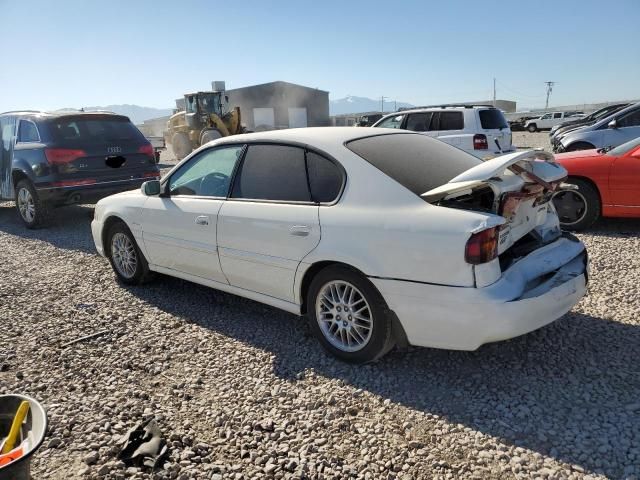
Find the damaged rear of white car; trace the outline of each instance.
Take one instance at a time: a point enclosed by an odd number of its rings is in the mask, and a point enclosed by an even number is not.
[[[575,237],[561,231],[551,196],[566,178],[567,172],[547,152],[525,151],[502,156],[474,166],[442,185],[423,193],[419,196],[432,207],[413,215],[414,223],[408,230],[425,238],[425,245],[398,244],[402,257],[410,257],[406,266],[396,252],[390,255],[393,270],[403,269],[403,276],[385,272],[369,276],[401,324],[410,344],[449,349],[473,350],[485,343],[512,338],[549,324],[569,311],[585,295],[588,278],[588,259],[584,244]],[[373,148],[348,147],[415,193],[420,182],[395,171],[381,160],[383,147],[381,143]],[[396,219],[388,218],[385,230],[396,230],[395,222],[401,222],[405,215],[399,214]],[[455,153],[440,151],[442,163]],[[422,255],[413,255],[416,249],[422,250]]]

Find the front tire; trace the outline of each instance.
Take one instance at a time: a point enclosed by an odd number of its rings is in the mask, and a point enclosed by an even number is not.
[[[187,134],[183,132],[178,132],[173,135],[172,140],[172,149],[177,160],[181,160],[185,157],[192,151],[192,147],[191,142]]]
[[[527,126],[527,130],[531,133],[533,133],[537,132],[537,125],[535,124],[531,124]]]
[[[201,145],[203,145],[209,142],[222,138],[222,134],[219,130],[215,129],[216,130],[210,130],[206,131],[202,134],[201,141]]]
[[[310,326],[316,337],[324,348],[330,353],[341,360],[352,363],[365,363],[377,360],[390,350],[394,345],[392,333],[392,323],[386,303],[376,288],[366,277],[345,266],[333,265],[322,270],[313,278],[307,294],[307,307]]]
[[[553,197],[553,201],[557,212],[561,227],[565,230],[579,231],[589,228],[600,217],[601,207],[600,197],[596,189],[587,181],[576,179],[569,179],[567,182],[577,186],[577,190],[562,190],[555,193]]]
[[[149,269],[148,264],[137,244],[132,233],[124,223],[119,222],[110,227],[107,237],[108,258],[117,277],[121,282],[131,285],[139,285],[151,279],[151,273]]]
[[[40,227],[44,225],[48,222],[51,212],[51,206],[41,200],[38,195],[32,183],[28,179],[23,179],[18,182],[15,189],[15,205],[20,217],[27,228],[32,229]]]

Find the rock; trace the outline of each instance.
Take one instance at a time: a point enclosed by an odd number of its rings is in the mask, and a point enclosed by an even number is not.
[[[96,463],[98,461],[99,457],[99,453],[97,451],[93,451],[83,457],[83,462],[87,464],[88,465],[92,465]]]

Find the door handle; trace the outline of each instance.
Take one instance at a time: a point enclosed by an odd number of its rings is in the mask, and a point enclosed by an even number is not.
[[[196,216],[195,223],[198,225],[206,226],[209,225],[209,217],[207,216],[198,216],[197,218]]]
[[[311,230],[311,227],[304,225],[295,225],[290,228],[290,234],[294,236],[308,236]]]

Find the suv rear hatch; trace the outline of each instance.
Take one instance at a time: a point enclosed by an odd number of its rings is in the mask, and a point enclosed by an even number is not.
[[[492,151],[512,151],[512,135],[506,119],[501,111],[495,108],[478,109],[480,125],[480,132],[486,136],[487,148]]]
[[[560,165],[555,162],[553,156],[546,152],[530,150],[501,156],[478,165],[462,173],[448,182],[421,195],[427,202],[441,206],[479,211],[497,215],[496,222],[499,234],[497,255],[502,254],[518,242],[525,243],[525,236],[533,236],[534,245],[541,246],[558,238],[561,234],[556,213],[550,200],[553,194],[567,177],[567,171]]]
[[[60,186],[76,185],[118,181],[147,176],[151,177],[158,172],[155,161],[153,148],[143,135],[130,121],[127,117],[110,114],[86,114],[74,116],[64,116],[50,120],[49,127],[53,143],[45,152],[48,162],[57,170]]]

